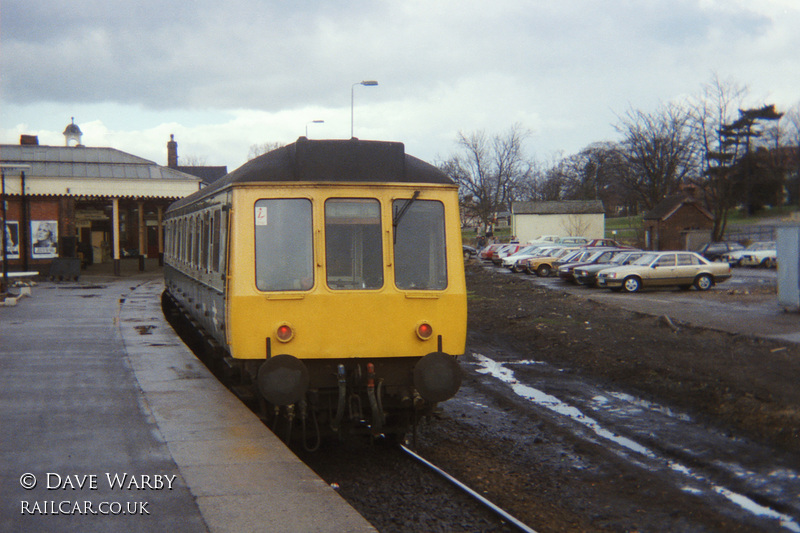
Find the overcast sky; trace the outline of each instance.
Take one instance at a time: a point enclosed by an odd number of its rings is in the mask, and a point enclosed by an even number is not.
[[[244,163],[251,145],[269,142],[290,143],[307,131],[310,138],[350,138],[351,90],[354,95],[354,131],[356,138],[404,141],[407,153],[434,162],[455,152],[458,131],[500,133],[517,123],[532,131],[525,148],[528,155],[547,162],[559,153],[572,154],[593,142],[619,139],[614,127],[629,108],[652,112],[661,104],[697,94],[715,76],[749,87],[748,106],[775,103],[780,111],[800,103],[800,3],[796,0],[482,0],[330,0],[326,1],[208,0],[0,0],[0,143],[18,143],[20,134],[37,134],[41,144],[64,145],[63,130],[74,115],[86,145],[116,148],[166,165],[166,143],[174,133],[181,157],[234,169]],[[363,80],[378,80],[377,87],[352,86]]]

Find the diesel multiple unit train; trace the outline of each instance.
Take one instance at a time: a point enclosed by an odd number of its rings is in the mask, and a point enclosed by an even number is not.
[[[255,158],[213,184],[171,205],[165,215],[165,306],[181,312],[205,337],[229,367],[233,367],[257,396],[263,416],[276,422],[285,419],[321,434],[342,434],[363,428],[374,434],[401,436],[437,403],[452,397],[461,385],[457,358],[465,349],[467,304],[456,184],[435,167],[406,154],[402,143],[357,140],[311,140],[301,137],[294,143]]]

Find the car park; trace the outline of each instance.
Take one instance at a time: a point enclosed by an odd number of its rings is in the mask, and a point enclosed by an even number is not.
[[[492,255],[491,260],[494,264],[501,265],[504,258],[515,253],[520,250],[524,246],[517,243],[509,243],[504,246],[497,249]]]
[[[722,256],[722,260],[726,261],[732,266],[761,266],[769,268],[777,266],[777,250],[776,241],[759,241],[751,244],[743,250],[739,250],[727,253]]]
[[[695,252],[685,252],[667,251],[665,252],[647,252],[630,265],[606,269],[599,272],[597,278],[598,286],[629,292],[637,292],[643,287],[677,286],[683,289],[688,289],[694,286],[699,290],[708,290],[715,284],[731,278],[731,269],[729,263],[709,261]]]
[[[603,270],[614,267],[628,265],[642,256],[645,252],[637,250],[626,250],[615,255],[608,263],[602,264],[595,264],[580,266],[574,270],[574,279],[576,283],[592,287],[597,285],[597,274]]]
[[[596,264],[607,264],[612,260],[614,256],[623,252],[625,250],[613,248],[590,248],[583,252],[578,257],[568,258],[558,266],[558,275],[560,279],[569,282],[577,283],[575,276],[575,269],[585,266]]]
[[[739,250],[744,250],[744,246],[736,242],[718,241],[720,242],[711,242],[704,245],[696,252],[710,261],[720,261],[724,255]]]
[[[604,238],[600,239],[595,239],[591,240],[584,245],[590,247],[605,247],[609,248],[630,249],[635,249],[634,247],[625,245],[620,243],[613,239]]]
[[[591,240],[585,237],[584,237],[570,236],[565,237],[560,237],[555,243],[564,246],[586,246]]]
[[[548,251],[546,255],[535,257],[520,262],[522,270],[529,274],[535,274],[541,277],[549,277],[554,270],[557,261],[572,251],[576,250],[578,247],[559,247]]]
[[[513,272],[521,272],[517,268],[518,262],[521,260],[537,256],[541,253],[543,249],[551,247],[544,245],[528,245],[521,248],[515,253],[502,259],[502,266],[509,269]]]
[[[479,258],[487,261],[491,261],[492,255],[494,251],[506,245],[506,243],[493,243],[488,245],[481,249],[479,253]]]
[[[527,244],[549,244],[551,245],[556,243],[561,237],[557,235],[540,235],[535,238],[528,241]]]

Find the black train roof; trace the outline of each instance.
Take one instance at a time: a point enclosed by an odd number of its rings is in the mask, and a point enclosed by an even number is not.
[[[173,204],[170,209],[177,208],[208,195],[233,183],[276,182],[378,182],[455,184],[448,176],[436,167],[405,153],[403,142],[364,141],[353,138],[348,140],[310,140],[301,136],[296,142],[277,149],[255,158],[216,181],[211,185]]]

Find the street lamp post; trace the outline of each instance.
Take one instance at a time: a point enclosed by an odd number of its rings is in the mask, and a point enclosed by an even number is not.
[[[351,88],[351,138],[355,137],[354,136],[354,90],[355,86],[359,85],[368,86],[377,86],[378,82],[374,80],[365,80],[360,82],[353,84]]]
[[[305,131],[305,135],[307,139],[308,137],[308,125],[311,124],[319,124],[324,123],[324,120],[313,120],[307,123],[306,122]]]

